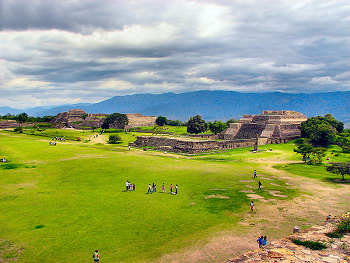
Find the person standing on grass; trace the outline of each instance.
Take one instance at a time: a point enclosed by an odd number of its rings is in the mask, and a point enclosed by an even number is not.
[[[92,257],[93,257],[94,261],[95,262],[99,262],[99,257],[98,250],[95,250],[95,251]]]
[[[261,190],[261,186],[262,184],[259,180],[258,186],[258,190]]]
[[[147,194],[150,193],[152,194],[151,183],[150,185],[149,183],[148,190]]]
[[[165,190],[165,186],[163,182],[162,188],[162,192],[165,193],[166,191]]]
[[[252,178],[256,178],[257,177],[257,173],[255,169],[253,175],[254,173],[254,177]]]
[[[176,183],[175,189],[175,193],[177,196],[178,189],[178,185]]]
[[[254,201],[251,201],[250,207],[251,205],[251,210],[253,213],[254,207]]]
[[[173,193],[173,185],[171,183],[170,188],[170,192]]]
[[[129,183],[130,182],[126,181],[126,191],[128,191],[129,187]]]

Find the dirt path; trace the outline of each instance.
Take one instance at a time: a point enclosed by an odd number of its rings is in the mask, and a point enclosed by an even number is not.
[[[291,200],[278,200],[273,198],[274,194],[278,195],[278,192],[270,193],[273,197],[267,200],[260,196],[253,190],[249,188],[242,189],[245,193],[253,199],[260,200],[255,207],[253,214],[247,204],[247,212],[241,214],[239,224],[228,230],[215,233],[206,240],[195,245],[173,254],[164,255],[158,262],[225,262],[230,258],[248,251],[255,250],[257,247],[256,241],[259,235],[267,235],[269,241],[280,239],[291,234],[294,226],[297,225],[302,228],[307,228],[311,226],[322,222],[328,214],[337,215],[350,210],[349,197],[350,189],[350,185],[336,186],[321,182],[318,180],[291,175],[286,172],[275,169],[272,163],[268,163],[261,167],[262,173],[268,173],[283,179],[288,187],[299,189],[303,194]]]

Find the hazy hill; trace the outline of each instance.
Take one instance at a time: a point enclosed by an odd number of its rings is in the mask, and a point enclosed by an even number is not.
[[[155,94],[139,94],[123,96],[116,96],[104,101],[93,104],[84,104],[66,105],[43,110],[36,112],[37,116],[51,115],[55,115],[60,112],[78,108],[82,109],[90,113],[111,113],[115,112],[126,113],[141,113],[145,115],[165,116],[169,119],[187,120],[188,118],[197,114],[201,115],[206,121],[219,120],[226,120],[230,118],[241,118],[243,114],[258,114],[265,110],[291,110],[301,112],[309,117],[331,113],[338,119],[346,123],[350,123],[350,92],[337,92],[305,94],[307,93],[292,94],[275,92],[273,93],[242,93],[230,91],[198,91],[177,94],[173,93]]]

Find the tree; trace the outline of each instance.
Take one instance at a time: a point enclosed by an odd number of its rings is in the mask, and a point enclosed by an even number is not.
[[[311,144],[303,142],[304,143],[299,144],[295,150],[294,148],[294,152],[301,154],[303,156],[303,160],[305,163],[310,160],[309,159],[310,156],[313,151],[313,148]]]
[[[197,116],[191,117],[188,121],[187,132],[191,134],[193,133],[197,134],[200,133],[204,133],[207,129],[207,125],[204,120],[203,121],[200,115],[195,115]]]
[[[17,114],[16,120],[21,124],[27,121],[28,117],[28,114],[24,112],[22,113],[18,115]]]
[[[209,130],[215,134],[216,136],[216,134],[221,132],[227,128],[228,127],[227,124],[223,123],[220,121],[216,121],[212,123],[210,121],[209,124]]]
[[[116,135],[110,135],[109,138],[108,143],[112,143],[113,144],[118,143],[122,141],[122,139],[119,135],[115,134]]]
[[[331,165],[326,168],[326,170],[334,174],[340,174],[342,175],[342,179],[344,182],[345,178],[345,175],[350,175],[350,163],[344,163],[338,162],[340,163],[331,163]]]
[[[226,124],[229,128],[230,123],[238,123],[239,121],[233,118],[229,119],[227,122],[226,120]]]
[[[162,116],[158,116],[156,120],[157,125],[159,126],[163,126],[167,124],[168,123],[167,118]]]
[[[128,118],[126,114],[114,113],[112,114],[111,114],[106,118],[101,126],[102,129],[109,129],[110,125],[115,124],[118,126],[122,125],[123,126],[127,125],[128,123]]]
[[[322,158],[325,157],[326,151],[327,151],[326,149],[321,147],[316,147],[318,148],[314,148],[311,154],[310,163],[321,164],[322,162]]]
[[[188,125],[184,125],[184,123],[179,120],[168,120],[168,125],[173,126],[186,126]]]

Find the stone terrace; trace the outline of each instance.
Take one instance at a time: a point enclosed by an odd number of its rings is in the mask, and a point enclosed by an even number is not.
[[[231,259],[227,261],[236,263],[240,262],[245,263],[255,262],[266,263],[272,262],[295,263],[313,262],[318,263],[324,262],[333,263],[350,263],[350,233],[346,234],[341,238],[328,238],[325,234],[333,231],[338,220],[337,219],[333,219],[303,231],[301,231],[281,240],[271,242],[270,244],[266,245],[264,249],[257,249]],[[303,246],[297,245],[292,242],[291,239],[297,239],[303,241],[316,241],[321,242],[327,245],[327,248],[323,250],[312,250]]]

